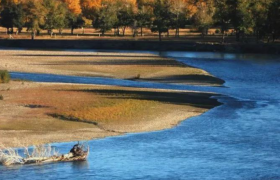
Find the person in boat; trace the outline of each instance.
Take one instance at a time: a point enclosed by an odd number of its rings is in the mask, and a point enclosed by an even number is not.
[[[82,148],[79,144],[75,144],[77,145],[74,145],[72,149],[71,148],[70,152],[73,153],[74,158],[76,156],[83,156],[84,154],[84,152]]]

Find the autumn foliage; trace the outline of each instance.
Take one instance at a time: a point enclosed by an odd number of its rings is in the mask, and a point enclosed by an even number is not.
[[[74,29],[78,28],[82,28],[86,25],[98,29],[103,34],[108,31],[114,31],[114,35],[125,35],[126,28],[131,28],[134,36],[138,35],[139,29],[142,37],[142,28],[148,28],[154,32],[158,32],[160,40],[162,33],[168,33],[171,28],[176,30],[175,36],[179,37],[181,29],[187,26],[191,26],[201,32],[203,36],[208,34],[208,29],[214,26],[224,35],[229,29],[233,29],[237,39],[238,40],[248,34],[254,35],[259,39],[266,37],[272,37],[273,40],[280,36],[280,17],[279,12],[280,4],[280,0],[3,0],[0,1],[1,19],[1,25],[9,30],[10,28],[13,33],[13,28],[17,28],[20,32],[23,27],[38,33],[42,29],[46,29],[50,32],[54,29],[58,29],[61,33],[63,28],[70,27],[73,33]]]
[[[82,12],[81,9],[80,1],[78,0],[62,0],[62,2],[66,3],[68,7],[68,8],[70,11],[71,12],[75,14],[80,14]]]

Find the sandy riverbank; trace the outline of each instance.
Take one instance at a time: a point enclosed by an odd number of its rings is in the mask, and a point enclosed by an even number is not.
[[[110,86],[83,85],[67,84],[54,84],[14,81],[8,84],[0,84],[0,93],[4,98],[0,103],[0,144],[7,146],[20,146],[19,142],[29,145],[36,143],[45,143],[71,141],[99,138],[118,135],[129,132],[138,132],[153,131],[170,128],[177,125],[181,121],[191,117],[196,116],[219,104],[215,99],[210,99],[211,94],[181,91],[172,91],[148,89],[129,88]]]
[[[41,73],[71,75],[115,78],[122,79],[127,79],[143,81],[151,81],[168,83],[185,84],[216,85],[220,85],[224,83],[224,81],[218,78],[214,77],[206,71],[200,69],[185,65],[169,58],[164,58],[157,55],[146,53],[128,53],[106,52],[85,52],[63,51],[46,51],[24,50],[25,51],[17,50],[0,50],[1,55],[0,60],[0,69],[5,69],[9,71]]]
[[[40,143],[46,143],[68,141],[73,141],[119,135],[124,133],[153,131],[165,129],[175,126],[181,121],[198,115],[220,104],[214,99],[210,99],[211,94],[192,92],[148,89],[76,84],[53,84],[17,81],[13,81],[8,84],[0,84],[0,94],[5,99],[0,101],[0,144],[7,146],[19,146],[18,141],[28,145]],[[225,82],[215,77],[203,70],[188,66],[168,58],[146,53],[85,52],[65,51],[5,50],[0,50],[0,69],[5,69],[9,71],[71,75],[105,77],[134,80],[184,84],[215,85],[220,85]]]

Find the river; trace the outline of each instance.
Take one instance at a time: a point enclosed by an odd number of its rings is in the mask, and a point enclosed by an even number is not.
[[[93,78],[61,76],[52,76],[54,82],[66,82],[102,84],[110,84],[128,86],[173,89],[187,89],[220,93],[216,98],[224,104],[198,116],[184,121],[178,126],[171,129],[156,132],[129,134],[121,136],[89,141],[91,149],[89,158],[87,162],[59,163],[54,164],[6,167],[0,166],[0,179],[92,179],[100,180],[117,179],[169,179],[196,180],[207,179],[211,180],[230,179],[266,180],[280,179],[280,92],[280,57],[269,55],[246,55],[215,53],[177,52],[160,52],[160,56],[171,57],[182,62],[205,70],[226,81],[225,87],[186,86],[182,85],[174,85],[146,82],[139,82],[99,78]],[[71,143],[62,143],[52,144],[62,153],[67,152],[76,142]],[[13,72],[11,77],[15,78],[24,77],[31,80],[35,77],[40,77],[32,74],[18,73]],[[42,77],[34,81],[47,81],[51,75],[41,75]],[[65,79],[58,81],[57,78]]]

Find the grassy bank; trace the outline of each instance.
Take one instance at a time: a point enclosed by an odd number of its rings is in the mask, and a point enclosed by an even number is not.
[[[43,143],[80,140],[83,139],[89,139],[122,134],[126,132],[136,132],[151,131],[169,128],[174,126],[184,119],[198,115],[219,104],[216,100],[210,98],[211,94],[190,92],[157,90],[149,89],[127,88],[111,86],[78,85],[54,84],[47,84],[27,82],[23,83],[19,82],[12,82],[9,84],[1,85],[0,89],[5,97],[5,101],[0,101],[0,143],[10,146],[15,146],[13,139],[15,138],[30,144],[34,142]]]
[[[0,70],[0,83],[8,83],[10,80],[10,76],[7,70]]]

